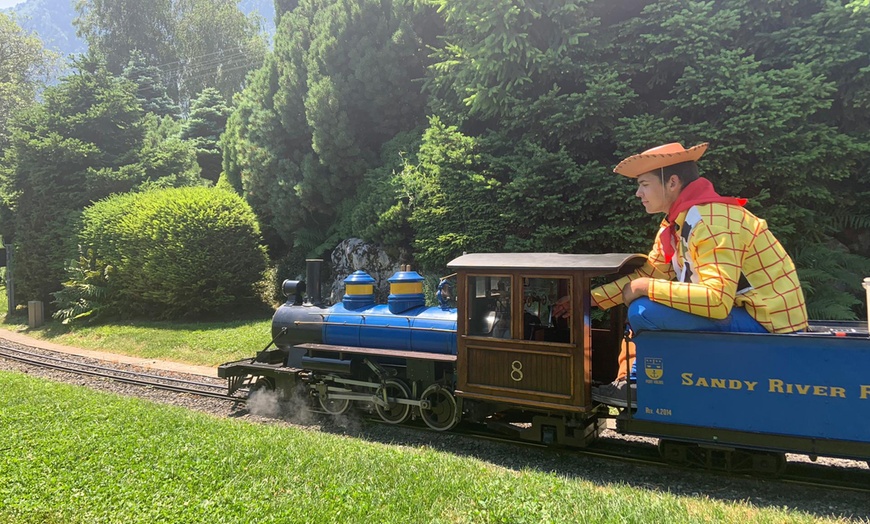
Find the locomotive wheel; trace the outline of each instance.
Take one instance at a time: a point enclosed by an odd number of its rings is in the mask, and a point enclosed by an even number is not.
[[[445,431],[451,429],[457,424],[459,420],[456,400],[450,391],[437,384],[433,384],[426,389],[421,395],[420,401],[428,402],[429,407],[426,409],[420,408],[420,414],[426,425],[435,430],[440,431]]]
[[[257,381],[250,387],[248,395],[249,398],[256,393],[262,391],[273,391],[277,388],[273,379],[269,377],[259,377]]]
[[[406,399],[410,398],[410,390],[403,382],[393,379],[387,379],[375,394],[381,399],[387,398],[388,406],[383,406],[376,402],[375,408],[380,417],[386,422],[392,424],[398,424],[404,422],[409,417],[411,409],[410,405],[396,402],[395,399]]]
[[[318,399],[321,407],[328,413],[334,415],[340,415],[346,412],[350,406],[350,399],[330,399],[319,396]]]

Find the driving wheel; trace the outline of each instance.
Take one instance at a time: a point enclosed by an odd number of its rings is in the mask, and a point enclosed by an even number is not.
[[[426,389],[421,395],[421,401],[428,403],[428,408],[421,408],[420,413],[424,421],[430,428],[440,431],[445,431],[451,429],[458,423],[459,419],[456,399],[448,389],[444,388],[437,384],[433,384]]]
[[[387,401],[386,407],[380,403],[375,403],[375,408],[380,417],[386,422],[392,424],[398,424],[404,422],[410,414],[412,405],[396,402],[401,399],[408,399],[410,396],[410,391],[406,385],[402,382],[394,379],[386,379],[377,392],[378,399]]]

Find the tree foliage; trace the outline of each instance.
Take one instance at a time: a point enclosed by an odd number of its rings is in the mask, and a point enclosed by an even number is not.
[[[464,251],[493,251],[492,234],[503,240],[499,250],[591,252],[647,250],[659,217],[646,217],[633,199],[633,184],[610,173],[613,165],[626,156],[666,142],[713,143],[699,166],[721,192],[750,198],[748,208],[766,219],[792,252],[814,252],[808,248],[832,239],[866,257],[870,254],[866,228],[838,229],[830,217],[866,217],[867,179],[857,176],[870,166],[867,95],[870,45],[870,7],[861,2],[710,2],[679,0],[629,2],[524,0],[456,1],[437,3],[447,25],[425,83],[434,115],[421,146],[418,163],[403,171],[405,193],[396,199],[409,205],[408,219],[414,230],[417,260],[437,265]],[[825,286],[807,285],[809,300],[839,300],[838,318],[856,314],[854,272],[837,270],[834,264],[816,269],[826,274]],[[839,266],[861,267],[848,257],[839,257]]]
[[[244,84],[246,74],[260,66],[266,51],[265,37],[260,33],[259,20],[254,16],[246,16],[239,10],[237,0],[159,0],[144,2],[133,0],[79,0],[76,6],[79,15],[74,22],[78,29],[78,34],[88,42],[90,50],[106,56],[109,71],[119,73],[137,56],[143,57],[145,65],[160,68],[163,79],[170,87],[169,95],[183,107],[205,87],[215,87],[228,101]]]
[[[216,88],[227,101],[244,87],[247,74],[262,65],[267,48],[265,36],[261,33],[260,20],[256,15],[245,16],[239,9],[237,0],[174,0],[177,47],[179,64],[172,64],[164,69],[178,77],[182,101],[190,100],[207,87]]]
[[[79,0],[75,6],[79,15],[74,21],[78,35],[87,41],[90,52],[101,54],[106,57],[108,70],[118,74],[139,53],[148,65],[160,65],[178,62],[177,39],[175,33],[176,20],[173,14],[173,0],[156,0],[148,2],[138,2],[134,0]]]
[[[9,144],[9,122],[14,113],[33,103],[38,89],[47,78],[56,59],[55,55],[45,49],[36,35],[26,33],[10,16],[0,12],[0,160]]]
[[[287,245],[313,253],[336,242],[336,210],[354,196],[365,172],[378,165],[381,147],[398,133],[414,128],[423,120],[425,99],[417,82],[424,76],[426,56],[424,33],[429,12],[409,1],[337,0],[327,2],[303,0],[295,10],[283,13],[276,37],[274,55],[254,77],[238,100],[236,113],[228,121],[223,164],[229,179],[241,189],[263,223]]]
[[[180,127],[169,117],[159,118],[154,114],[144,115],[136,97],[134,83],[108,73],[101,60],[91,55],[76,62],[77,72],[61,80],[60,84],[46,89],[43,103],[32,107],[14,121],[9,162],[0,173],[7,219],[2,222],[4,241],[14,241],[16,252],[14,271],[17,292],[28,299],[48,301],[50,293],[58,289],[63,278],[65,261],[75,256],[75,234],[79,213],[90,203],[114,193],[126,192],[152,184],[173,186],[197,183],[193,150],[178,138]]]
[[[193,101],[190,113],[183,126],[182,138],[191,141],[196,149],[197,159],[200,169],[200,176],[205,179],[217,182],[221,172],[222,156],[219,141],[221,135],[225,130],[228,116],[230,111],[219,91],[214,88],[205,88]]]
[[[252,80],[229,121],[223,162],[227,177],[244,194],[266,226],[289,245],[309,249],[330,245],[331,233],[361,235],[434,270],[462,251],[647,251],[659,219],[645,214],[634,198],[635,185],[611,172],[620,159],[666,142],[712,143],[699,166],[722,194],[749,198],[748,208],[765,219],[797,261],[812,310],[844,319],[861,315],[857,277],[870,257],[870,179],[863,175],[870,167],[870,8],[867,0],[712,1],[686,0],[628,1],[582,0],[432,0],[438,16],[423,8],[388,18],[383,6],[390,5],[395,15],[403,5],[338,0],[283,2],[274,54]],[[417,97],[415,72],[425,65],[422,103]],[[360,26],[376,28],[362,36]],[[387,26],[410,31],[380,31]]]
[[[135,84],[137,98],[143,111],[161,116],[172,116],[177,118],[180,113],[180,107],[167,95],[168,91],[159,68],[155,66],[148,66],[142,53],[138,51],[134,51],[129,62],[123,71],[123,77],[129,79]]]

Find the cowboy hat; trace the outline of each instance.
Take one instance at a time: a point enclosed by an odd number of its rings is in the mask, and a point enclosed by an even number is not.
[[[697,161],[704,153],[708,147],[709,143],[701,143],[686,150],[680,143],[670,143],[647,150],[642,153],[631,156],[623,160],[614,168],[614,172],[630,178],[636,178],[640,175],[657,169],[688,161]]]

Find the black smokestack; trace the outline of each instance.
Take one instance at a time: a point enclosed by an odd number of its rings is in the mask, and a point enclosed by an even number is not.
[[[306,259],[306,282],[308,294],[307,301],[308,305],[320,306],[322,301],[321,292],[321,270],[323,259]]]

